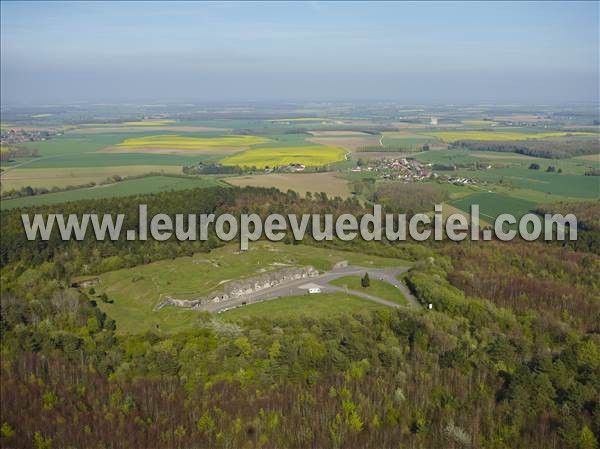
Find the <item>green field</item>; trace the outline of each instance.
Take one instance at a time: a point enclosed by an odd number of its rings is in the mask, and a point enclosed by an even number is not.
[[[456,150],[444,150],[426,151],[415,154],[414,159],[424,163],[441,164],[449,165],[450,164],[473,164],[479,161],[479,159],[466,150]]]
[[[542,172],[550,165],[562,169],[564,174],[582,174],[591,168],[600,168],[600,159],[596,156],[562,159],[553,159],[541,158],[509,152],[477,151],[458,149],[450,149],[448,150],[435,150],[420,152],[411,156],[415,159],[421,162],[426,163],[450,165],[450,164],[474,166],[476,164],[489,164],[496,168],[506,168],[510,167],[521,168],[528,168],[529,165],[534,162],[539,164]]]
[[[509,186],[537,191],[543,193],[557,196],[556,200],[563,198],[571,198],[582,199],[586,198],[593,199],[600,197],[600,178],[596,176],[586,176],[574,174],[562,173],[547,173],[542,170],[532,170],[522,167],[508,167],[506,168],[495,168],[488,170],[479,170],[475,171],[465,170],[460,170],[453,172],[448,172],[454,175],[471,177],[490,182],[496,183],[500,183],[504,186]],[[549,165],[554,165],[554,162],[545,162]]]
[[[343,149],[332,146],[312,145],[314,146],[305,145],[307,146],[267,148],[269,147],[252,149],[225,158],[220,162],[224,165],[254,166],[258,168],[272,167],[285,165],[293,163],[300,163],[309,166],[320,166],[329,164],[344,159],[346,153]]]
[[[491,120],[477,119],[466,119],[462,121],[463,124],[469,126],[490,126],[496,124],[497,122]]]
[[[146,120],[142,121],[131,121],[122,123],[122,125],[129,126],[161,126],[175,123],[175,120]]]
[[[415,133],[403,132],[384,132],[381,142],[384,146],[401,147],[410,148],[421,147],[422,145],[435,142],[436,138],[429,136]]]
[[[89,135],[72,134],[68,133],[43,141],[28,142],[21,145],[24,147],[38,150],[41,156],[48,156],[69,155],[93,152],[98,150],[121,142],[124,138],[144,135],[144,132],[138,133],[105,133]]]
[[[209,253],[156,262],[131,268],[107,272],[99,276],[100,282],[96,288],[97,292],[106,292],[110,299],[114,299],[114,304],[99,304],[112,317],[116,319],[120,332],[142,332],[161,324],[161,329],[168,331],[188,328],[191,324],[187,317],[195,313],[190,310],[184,310],[173,307],[166,307],[157,312],[152,310],[162,296],[169,295],[178,298],[192,298],[218,290],[224,282],[255,276],[265,272],[280,270],[287,267],[311,265],[322,271],[331,269],[336,262],[347,260],[350,264],[379,267],[407,266],[407,262],[401,260],[326,249],[304,245],[288,245],[263,242],[252,243],[248,251],[240,252],[237,245],[229,245],[216,249]],[[114,261],[105,259],[108,269]],[[188,314],[185,321],[181,319],[183,313]]]
[[[164,166],[168,165],[181,167],[187,165],[193,165],[200,161],[205,161],[216,160],[219,156],[211,155],[192,155],[170,154],[124,153],[82,153],[84,154],[64,155],[51,157],[37,158],[29,160],[21,167],[32,168],[47,168],[106,167],[132,165],[149,165]],[[19,163],[23,162],[18,159]]]
[[[87,199],[107,198],[137,195],[158,192],[208,187],[220,184],[215,178],[207,176],[200,178],[187,178],[168,176],[149,176],[143,178],[127,180],[117,183],[98,186],[61,192],[44,194],[10,200],[2,200],[0,207],[1,210],[23,207],[54,204]]]
[[[369,287],[361,287],[361,276],[346,276],[334,280],[330,284],[349,289],[349,293],[352,294],[351,290],[359,291],[388,300],[401,305],[408,305],[407,301],[399,289],[387,282],[376,279],[370,279],[370,283]]]
[[[458,150],[453,149],[422,152],[415,155],[415,159],[425,163],[449,165],[456,165],[459,169],[452,171],[437,171],[438,174],[447,176],[472,178],[490,184],[478,188],[496,192],[534,202],[549,202],[565,199],[592,199],[600,197],[600,178],[593,176],[584,176],[584,173],[594,168],[600,168],[600,161],[590,157],[562,159],[549,159],[527,156],[514,153]],[[563,172],[560,173],[545,172],[550,165]],[[527,168],[533,163],[539,164],[540,170],[534,170]]]
[[[501,194],[486,192],[481,192],[458,199],[449,201],[448,204],[470,214],[470,208],[473,203],[479,205],[481,219],[492,223],[500,214],[509,213],[513,215],[517,220],[535,208],[536,204],[530,201]]]
[[[285,297],[249,305],[224,312],[219,316],[228,321],[263,318],[288,320],[304,316],[315,318],[326,318],[344,313],[367,312],[386,307],[382,305],[344,293],[323,293],[321,294],[309,294]]]
[[[207,160],[214,159],[218,156],[193,154],[147,154],[131,148],[131,153],[124,152],[120,153],[99,152],[129,139],[145,139],[156,135],[142,129],[138,132],[85,134],[69,133],[44,141],[29,142],[19,145],[26,148],[39,150],[39,157],[33,158],[20,158],[10,162],[3,162],[1,166],[6,167],[21,165],[32,168],[89,167],[127,165],[190,165],[200,160]],[[206,133],[187,133],[191,139],[208,139],[219,134],[204,132]]]

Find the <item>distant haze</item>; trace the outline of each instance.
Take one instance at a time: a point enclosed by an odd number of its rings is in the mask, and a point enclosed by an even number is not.
[[[1,91],[3,104],[68,103],[78,101],[111,102],[145,101],[326,100],[384,100],[431,103],[454,102],[531,102],[599,101],[599,2],[470,3],[172,3],[54,3],[1,2]]]

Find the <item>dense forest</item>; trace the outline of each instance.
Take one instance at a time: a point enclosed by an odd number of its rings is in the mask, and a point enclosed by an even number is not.
[[[149,332],[140,336],[119,332],[119,323],[101,311],[88,290],[68,288],[70,276],[100,272],[212,249],[221,242],[213,238],[206,242],[64,241],[30,242],[25,239],[18,211],[2,212],[0,334],[1,386],[0,443],[3,448],[149,448],[482,448],[505,449],[519,448],[598,449],[600,430],[600,256],[539,242],[432,242],[427,244],[379,242],[325,242],[328,246],[412,260],[413,266],[404,279],[422,305],[433,304],[433,309],[389,309],[323,318],[254,319],[231,323],[200,312],[195,330],[173,334]],[[211,188],[146,196],[87,201],[62,205],[62,213],[124,213],[135,224],[139,202],[148,204],[149,213],[232,212],[283,213],[324,212],[361,214],[359,202],[312,195],[306,198],[269,189],[233,189]],[[55,208],[39,207],[41,213],[55,212]]]
[[[560,214],[562,215],[573,214],[577,217],[578,231],[578,239],[575,241],[563,242],[578,251],[585,251],[600,255],[600,201],[561,202],[541,205],[536,208],[535,212],[541,215],[550,214]]]
[[[387,182],[377,187],[370,197],[373,203],[382,205],[388,213],[405,213],[409,216],[419,212],[432,212],[435,204],[440,204],[448,199],[448,191],[435,184],[404,183],[399,181],[397,182]]]
[[[461,140],[453,143],[451,147],[482,151],[509,152],[522,154],[535,157],[554,159],[559,159],[592,154],[598,154],[600,145],[597,139],[586,140],[578,139],[568,139],[568,135],[566,139],[555,140],[549,139],[535,139],[508,141],[478,140]]]

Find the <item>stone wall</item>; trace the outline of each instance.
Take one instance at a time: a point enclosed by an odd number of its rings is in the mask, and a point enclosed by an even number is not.
[[[210,303],[219,303],[234,299],[242,298],[250,295],[279,285],[286,282],[317,276],[319,272],[311,266],[296,268],[289,268],[282,270],[266,273],[250,278],[237,281],[228,282],[224,287],[222,291],[213,292],[205,296],[192,299],[177,299],[170,296],[163,298],[155,308],[157,310],[167,305],[171,305],[186,308],[202,308],[203,305]]]

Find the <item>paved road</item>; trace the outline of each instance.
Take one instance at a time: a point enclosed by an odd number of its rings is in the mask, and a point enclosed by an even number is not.
[[[309,285],[320,287],[322,292],[343,292],[391,307],[397,308],[403,306],[376,296],[359,291],[347,289],[329,284],[334,280],[346,276],[358,275],[362,276],[366,271],[371,279],[383,280],[397,287],[406,299],[409,307],[418,307],[418,302],[405,285],[396,279],[398,275],[408,270],[408,267],[394,268],[384,268],[380,269],[355,266],[346,267],[338,268],[315,277],[296,280],[248,295],[221,303],[210,303],[202,306],[202,310],[213,312],[220,312],[246,304],[254,303],[287,296],[295,296],[305,294]]]

